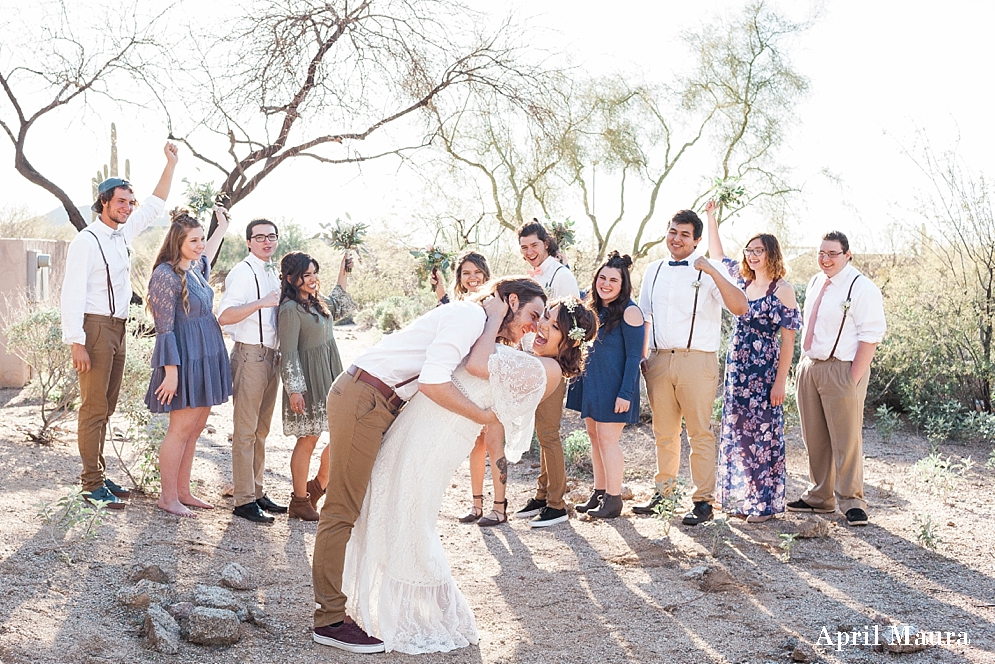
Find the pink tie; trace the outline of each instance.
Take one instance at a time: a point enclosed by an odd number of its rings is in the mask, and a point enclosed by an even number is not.
[[[803,343],[803,351],[808,352],[811,348],[813,340],[815,325],[822,300],[827,289],[831,281],[827,278],[812,307],[811,318],[807,326],[805,337]]]

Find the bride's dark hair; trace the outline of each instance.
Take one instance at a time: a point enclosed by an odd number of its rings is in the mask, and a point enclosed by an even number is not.
[[[576,376],[583,372],[587,354],[587,344],[596,337],[598,328],[598,320],[593,312],[582,304],[580,300],[572,296],[568,296],[548,303],[549,311],[559,305],[556,321],[561,337],[556,359],[560,366],[563,376],[567,378]],[[570,332],[578,328],[583,330],[583,339],[571,339]]]

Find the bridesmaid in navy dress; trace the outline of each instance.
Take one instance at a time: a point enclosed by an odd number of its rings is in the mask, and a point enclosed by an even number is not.
[[[213,236],[206,241],[203,227],[185,208],[171,211],[171,223],[156,259],[149,286],[148,303],[155,322],[156,340],[152,360],[153,371],[145,401],[153,413],[169,412],[169,426],[159,450],[161,489],[158,506],[169,513],[188,517],[196,515],[188,507],[210,509],[214,507],[194,496],[190,489],[190,478],[196,442],[206,423],[211,407],[225,402],[232,393],[232,378],[229,360],[219,325],[213,313],[213,291],[208,282],[211,261],[216,255],[228,226],[227,212],[221,208],[217,212],[219,223]]]
[[[726,512],[753,522],[763,522],[784,511],[786,478],[783,405],[794,348],[795,335],[802,322],[792,285],[783,278],[786,272],[779,244],[773,234],[755,234],[747,243],[740,263],[724,255],[714,213],[715,203],[711,200],[706,207],[709,225],[709,253],[711,258],[722,260],[732,277],[746,293],[749,303],[749,312],[736,318],[726,362],[723,411],[717,468],[717,498]]]
[[[624,425],[639,422],[639,366],[644,346],[644,321],[640,309],[631,299],[631,282],[629,272],[632,262],[628,255],[622,256],[613,250],[596,272],[585,306],[598,315],[600,323],[597,336],[591,347],[583,376],[570,384],[566,407],[581,412],[591,441],[594,478],[594,491],[586,503],[575,506],[576,510],[595,518],[616,518],[622,513],[621,489],[624,469],[624,460],[619,441]]]

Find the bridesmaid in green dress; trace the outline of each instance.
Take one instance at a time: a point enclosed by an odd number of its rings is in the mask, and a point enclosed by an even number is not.
[[[356,311],[356,304],[346,292],[348,276],[352,263],[348,250],[342,258],[336,286],[327,298],[320,294],[319,263],[302,251],[289,253],[281,260],[281,293],[278,320],[283,387],[283,418],[284,434],[298,438],[291,457],[292,493],[288,516],[309,521],[318,521],[317,502],[323,494],[328,475],[328,449],[322,451],[317,476],[308,482],[310,461],[319,436],[328,429],[326,402],[329,389],[343,367],[333,335],[333,322]]]

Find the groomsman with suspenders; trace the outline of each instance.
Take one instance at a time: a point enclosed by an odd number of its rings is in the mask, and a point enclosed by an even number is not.
[[[561,380],[560,386],[538,405],[536,412],[535,428],[540,447],[540,469],[535,496],[521,509],[514,514],[519,518],[530,518],[529,527],[549,527],[568,520],[564,495],[566,488],[566,472],[564,455],[560,433],[566,390],[566,380]],[[550,301],[567,296],[579,297],[578,283],[569,268],[551,255],[558,252],[558,248],[546,229],[536,218],[530,223],[522,225],[517,232],[523,257],[530,266],[529,275],[542,286]]]
[[[834,231],[823,236],[818,255],[818,262],[822,272],[814,276],[807,286],[804,313],[802,356],[797,369],[797,397],[803,438],[808,452],[811,484],[798,500],[787,504],[788,511],[831,513],[838,507],[850,526],[866,525],[868,520],[863,492],[862,430],[864,405],[873,355],[886,330],[882,294],[875,284],[852,266],[848,240],[843,233]]]
[[[132,295],[130,276],[130,243],[163,213],[178,158],[178,150],[174,144],[166,143],[164,148],[167,164],[153,193],[139,208],[130,182],[119,178],[109,178],[98,186],[98,198],[91,208],[100,216],[73,239],[68,250],[65,277],[61,292],[61,308],[63,341],[71,346],[73,364],[79,375],[81,403],[78,413],[78,445],[83,468],[81,476],[82,489],[89,499],[103,501],[111,508],[122,509],[126,504],[120,499],[130,497],[130,491],[107,478],[103,453],[109,418],[115,411],[123,376],[126,350],[126,322]]]
[[[716,396],[719,370],[717,356],[721,334],[721,310],[723,306],[738,316],[748,311],[747,295],[724,276],[725,268],[702,257],[692,257],[702,237],[703,224],[697,214],[690,210],[680,210],[671,220],[666,240],[670,258],[652,262],[644,274],[638,304],[647,320],[644,373],[653,420],[657,456],[656,491],[648,503],[632,507],[635,514],[652,514],[679,472],[682,418],[689,434],[691,478],[694,484],[693,510],[682,519],[685,525],[696,525],[713,518],[712,505],[716,481],[716,441],[710,427],[712,408]]]
[[[274,223],[265,219],[255,219],[247,225],[246,234],[249,256],[232,268],[225,280],[225,291],[218,308],[218,320],[235,343],[231,355],[233,382],[233,408],[232,471],[234,494],[234,515],[259,523],[272,523],[274,518],[262,512],[287,513],[287,507],[275,503],[264,493],[265,446],[280,385],[276,308],[279,303],[279,283],[278,270],[272,260],[279,241],[278,229]]]

